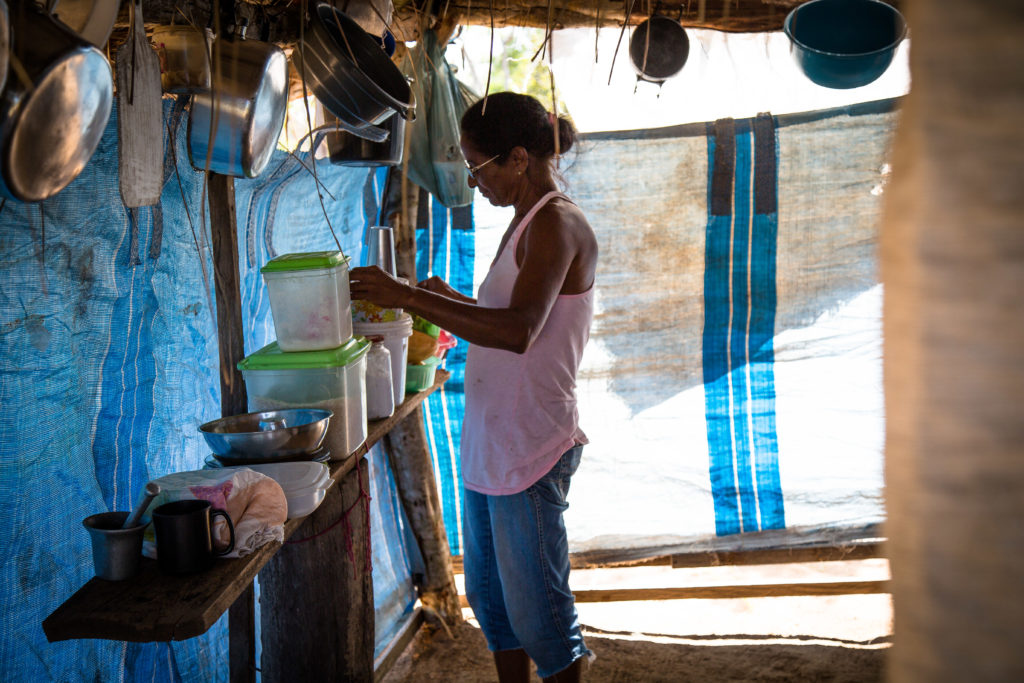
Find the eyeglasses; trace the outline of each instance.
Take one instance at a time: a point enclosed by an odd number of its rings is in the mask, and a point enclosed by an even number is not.
[[[464,163],[467,169],[469,177],[476,181],[476,174],[484,167],[501,156],[500,153],[475,166],[471,166],[468,161],[464,159]]]

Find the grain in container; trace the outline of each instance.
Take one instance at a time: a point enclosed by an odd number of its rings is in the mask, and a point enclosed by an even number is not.
[[[354,337],[341,346],[327,350],[295,352],[283,352],[278,343],[273,342],[243,359],[237,364],[246,384],[250,412],[302,407],[327,409],[333,412],[323,444],[330,452],[330,460],[344,460],[365,441],[367,433],[366,375],[366,355],[371,343],[361,337]]]
[[[271,259],[261,270],[269,295],[277,342],[283,352],[291,352],[335,349],[346,343],[352,337],[352,319],[347,258],[341,251],[325,251],[285,254]]]

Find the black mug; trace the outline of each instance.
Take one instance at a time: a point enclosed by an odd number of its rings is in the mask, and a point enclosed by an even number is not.
[[[229,515],[223,510],[213,508],[209,501],[198,499],[188,499],[163,504],[153,510],[152,517],[155,529],[158,562],[162,571],[172,574],[184,574],[211,569],[216,558],[234,550],[235,540],[234,528]],[[228,525],[230,540],[228,547],[221,550],[215,550],[212,541],[212,518],[221,515]]]

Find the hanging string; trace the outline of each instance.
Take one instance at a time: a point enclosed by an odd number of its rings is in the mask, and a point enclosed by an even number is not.
[[[367,540],[370,535],[370,512],[369,505],[371,498],[364,485],[361,468],[357,464],[355,468],[357,475],[359,487],[359,493],[353,503],[340,515],[338,519],[322,530],[310,536],[304,538],[285,541],[288,546],[307,542],[324,535],[336,528],[340,523],[345,525],[345,543],[347,555],[352,566],[356,567],[355,549],[353,545],[353,536],[350,521],[350,514],[363,502],[365,506],[364,529]],[[366,571],[372,571],[372,560],[369,549],[369,544],[367,544],[364,567]]]
[[[613,54],[613,58],[609,73],[608,82],[610,86],[615,62],[623,36],[629,24],[629,21],[633,7],[634,0],[630,0],[630,1],[620,34],[615,50]]]

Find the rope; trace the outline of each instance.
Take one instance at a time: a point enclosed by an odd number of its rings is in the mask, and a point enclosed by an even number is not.
[[[349,520],[349,516],[361,502],[365,501],[366,512],[365,517],[365,529],[367,540],[370,534],[370,515],[369,504],[371,497],[366,490],[362,476],[361,468],[357,465],[355,469],[357,473],[359,484],[359,493],[355,501],[347,509],[343,511],[339,518],[324,529],[310,536],[304,538],[285,541],[285,544],[293,545],[307,542],[317,538],[329,532],[343,522],[345,526],[345,541],[346,549],[350,562],[354,568],[356,567],[355,552],[352,542],[352,530]],[[372,571],[372,559],[368,549],[365,556],[365,571]]]

